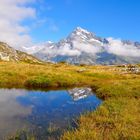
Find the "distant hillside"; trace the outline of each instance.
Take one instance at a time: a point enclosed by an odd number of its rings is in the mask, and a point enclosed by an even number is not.
[[[3,61],[8,61],[17,62],[21,62],[36,63],[42,63],[40,60],[31,55],[27,54],[27,53],[16,50],[8,45],[9,44],[3,43],[5,42],[0,42],[0,60]]]

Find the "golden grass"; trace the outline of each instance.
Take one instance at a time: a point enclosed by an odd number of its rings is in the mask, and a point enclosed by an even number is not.
[[[82,116],[79,119],[79,128],[75,130],[65,132],[61,139],[64,140],[140,140],[140,75],[132,74],[124,74],[119,70],[120,68],[113,66],[75,66],[63,64],[45,64],[40,65],[21,63],[17,64],[17,63],[0,62],[0,87],[5,87],[14,88],[12,87],[21,88],[36,88],[59,87],[86,86],[91,86],[95,92],[96,90],[96,95],[104,100],[103,104],[95,111]]]

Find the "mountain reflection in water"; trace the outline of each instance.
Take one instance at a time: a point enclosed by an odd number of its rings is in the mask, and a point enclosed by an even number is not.
[[[87,97],[93,94],[92,91],[92,89],[90,88],[75,88],[67,91],[69,92],[69,93],[72,97],[74,101],[76,101]]]
[[[32,90],[32,91],[21,89],[0,89],[0,140],[3,140],[5,136],[6,137],[10,135],[14,135],[19,131],[24,129],[33,134],[34,134],[37,140],[46,140],[48,139],[48,135],[52,137],[55,135],[60,135],[57,133],[68,128],[72,122],[72,120],[79,116],[81,114],[85,112],[94,110],[95,109],[100,105],[102,101],[95,96],[92,92],[90,88],[77,88],[66,91],[68,90],[47,91],[49,92],[41,91],[36,91]],[[51,134],[50,131],[50,127],[51,129]]]

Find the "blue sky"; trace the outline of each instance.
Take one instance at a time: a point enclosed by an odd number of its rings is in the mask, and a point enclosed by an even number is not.
[[[78,26],[79,26],[95,33],[99,36],[108,37],[120,38],[125,39],[130,39],[136,41],[140,41],[140,1],[138,0],[45,0],[41,3],[36,5],[35,9],[36,7],[38,14],[38,18],[43,21],[37,26],[32,29],[30,33],[33,38],[37,41],[43,41],[48,40],[57,41],[67,36],[72,30]],[[42,9],[40,8],[42,5]]]
[[[140,41],[140,0],[1,0],[0,7],[0,40],[8,43],[13,46],[31,46],[32,42],[36,43],[43,42],[49,40],[56,42],[63,38],[64,38],[78,26],[93,32],[97,35],[103,37],[111,37],[124,39],[136,41]]]

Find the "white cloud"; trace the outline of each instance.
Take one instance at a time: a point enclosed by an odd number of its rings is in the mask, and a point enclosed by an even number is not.
[[[23,46],[29,47],[30,46],[32,48],[27,48],[29,53],[33,52],[31,51],[36,52],[36,50],[41,50],[39,49],[44,47],[40,46],[36,45],[37,46],[33,46],[32,41],[32,39],[29,33],[30,28],[29,27],[22,24],[23,20],[31,18],[32,19],[36,18],[36,9],[29,5],[31,4],[38,0],[0,0],[0,41],[6,42],[10,45],[16,48],[24,48]],[[71,48],[70,44],[67,44],[63,46],[59,49],[53,48],[55,49],[48,48],[47,51],[49,54],[60,55],[78,56],[79,55],[83,52],[89,53],[94,55],[95,54],[102,51],[102,46],[104,45],[99,42],[99,41],[94,39],[87,43],[86,40],[88,39],[82,34],[80,38],[75,40],[73,40],[73,48]],[[108,38],[109,44],[104,46],[104,51],[115,54],[115,55],[133,57],[140,57],[140,46],[139,48],[132,44],[125,44],[119,39]],[[60,30],[59,29],[55,22],[51,19],[39,19],[41,20],[36,20],[36,26],[40,26],[45,23],[45,25],[47,21],[48,26],[48,30],[52,32],[56,32]],[[51,10],[51,8],[48,4],[47,10]],[[41,6],[45,5],[44,8],[46,8],[45,1],[45,3],[40,4]],[[66,0],[67,3],[71,2],[71,0]],[[83,40],[85,41],[81,41],[81,39]],[[43,11],[43,6],[42,9]]]
[[[0,41],[6,42],[12,46],[15,47],[19,47],[24,45],[28,45],[27,46],[31,44],[31,38],[28,34],[29,28],[21,24],[22,22],[23,21],[28,18],[35,18],[36,16],[36,12],[34,8],[28,6],[26,5],[35,1],[33,0],[1,0],[0,3]]]
[[[96,46],[93,44],[86,43],[78,41],[74,40],[76,41],[73,41],[74,50],[75,49],[76,49],[80,51],[81,52],[89,53],[94,55],[95,54],[101,51],[102,47],[101,49],[101,46]]]
[[[64,44],[66,45],[59,47],[61,48],[58,48],[55,46],[54,45],[53,43],[51,47],[51,44],[49,47],[47,46],[46,45],[42,52],[43,53],[47,55],[56,56],[56,55],[60,55],[65,56],[65,55],[72,56],[77,56],[81,54],[81,52],[80,51],[75,49],[71,49],[69,44]],[[42,47],[43,49],[43,46]]]
[[[47,55],[48,54],[52,56],[60,55],[77,56],[81,55],[82,51],[83,52],[95,55],[97,53],[99,53],[103,51],[114,54],[119,56],[136,57],[140,57],[140,47],[136,47],[133,43],[129,44],[124,43],[119,39],[108,38],[109,44],[96,43],[94,40],[94,43],[88,43],[84,41],[77,40],[73,40],[72,43],[73,43],[73,47],[71,47],[71,44],[65,42],[65,43],[58,47],[45,47],[45,52],[43,49],[43,53]]]
[[[13,134],[18,130],[24,129],[27,124],[27,122],[25,121],[21,121],[20,117],[25,117],[29,116],[32,112],[32,106],[22,106],[19,102],[18,104],[17,98],[26,96],[28,93],[27,91],[23,90],[8,90],[2,89],[0,92],[0,131],[4,133],[1,133],[1,136],[4,137],[7,135],[7,132],[11,134]],[[5,130],[7,131],[2,131]]]
[[[58,55],[62,55],[65,56],[63,55],[74,56],[78,56],[82,53],[80,51],[76,49],[72,49],[70,48],[70,44],[66,44],[63,46],[58,50],[56,50],[56,51]]]
[[[109,44],[106,48],[106,51],[110,53],[112,53],[116,55],[124,56],[133,57],[140,57],[140,48],[139,48],[132,44],[126,44],[124,43],[119,39],[108,38]]]

